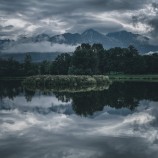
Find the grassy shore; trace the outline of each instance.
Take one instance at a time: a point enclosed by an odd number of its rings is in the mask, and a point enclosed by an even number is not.
[[[116,74],[118,75],[108,75],[110,80],[115,81],[145,81],[158,82],[158,75],[120,75]],[[29,78],[30,80],[30,77],[0,77],[0,80],[19,80],[21,81]],[[60,76],[66,78],[64,77],[69,78],[74,76],[76,75],[58,75]],[[103,75],[96,75],[92,77],[95,77],[100,76],[99,79],[101,76],[105,76]],[[42,75],[40,76],[33,76],[36,77],[41,77],[41,79],[43,79]],[[44,77],[48,76],[52,76],[50,75],[44,75]],[[80,78],[80,75],[77,77]],[[57,79],[57,76],[56,77]]]
[[[113,81],[135,81],[150,82],[158,82],[158,75],[109,75],[109,79]]]
[[[19,81],[23,81],[26,77],[0,77],[0,80],[5,81],[3,80],[10,81],[17,81],[15,80]]]

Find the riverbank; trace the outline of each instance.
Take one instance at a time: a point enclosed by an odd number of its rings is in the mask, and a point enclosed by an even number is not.
[[[109,79],[113,81],[133,81],[148,82],[158,82],[158,75],[109,75]]]
[[[116,74],[118,75],[108,75],[109,80],[114,81],[137,81],[152,82],[158,82],[158,74],[154,75],[120,75]],[[17,80],[22,81],[31,77],[0,77],[0,80]],[[58,75],[58,77],[61,76],[65,78],[65,77],[68,78],[75,76],[76,75]],[[43,76],[47,77],[45,76],[54,76],[52,75],[43,75],[39,76],[40,75],[36,76],[33,77],[38,77],[38,78]],[[92,77],[96,77],[98,76],[99,79],[100,77],[105,75],[95,75]],[[79,75],[78,78],[79,78],[83,75]],[[88,76],[87,74],[87,77],[91,77],[93,76]],[[105,77],[107,77],[106,75]],[[71,82],[71,79],[70,80]]]
[[[8,81],[10,80],[17,81],[15,80],[20,81],[24,81],[22,80],[26,79],[26,77],[0,77],[0,80],[4,81],[4,80]]]
[[[140,81],[144,82],[142,81],[147,82],[158,82],[158,75],[120,75],[116,74],[118,75],[108,75],[109,79],[112,81]],[[0,80],[17,80],[22,81],[30,77],[0,77]],[[74,75],[58,75],[61,76],[70,78],[68,77],[72,76],[76,76]],[[94,75],[97,76],[105,76],[103,75]],[[43,75],[46,76],[52,76],[50,75]],[[79,77],[82,75],[77,76]]]

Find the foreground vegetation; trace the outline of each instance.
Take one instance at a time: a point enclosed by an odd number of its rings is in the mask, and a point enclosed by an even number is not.
[[[132,46],[130,46],[127,48],[118,48],[120,47],[110,49],[106,51],[101,44],[95,44],[91,45],[87,44],[82,44],[76,48],[72,55],[65,53],[61,54],[53,61],[44,61],[40,63],[32,63],[31,55],[27,54],[25,58],[24,63],[20,63],[16,61],[11,58],[7,60],[0,59],[0,77],[25,77],[35,75],[103,75],[122,74],[127,75],[154,74],[158,74],[158,54],[146,55],[140,55],[138,51]]]
[[[142,81],[147,82],[158,82],[158,75],[109,75],[110,80],[115,81],[139,81],[144,82]]]
[[[112,84],[111,83],[107,83],[103,85],[95,85],[81,86],[83,87],[79,86],[70,87],[62,86],[53,86],[53,87],[51,86],[47,87],[49,86],[43,87],[45,86],[41,86],[37,85],[39,86],[24,85],[24,87],[27,89],[25,90],[33,91],[33,92],[37,90],[44,92],[44,93],[57,92],[64,93],[62,92],[71,93],[75,93],[88,92],[92,92],[93,90],[93,92],[97,91],[95,92],[106,90],[110,88],[108,87]]]
[[[86,76],[82,75],[77,76],[73,75],[66,75],[68,76],[62,75],[53,75],[55,76],[49,75],[44,75],[40,76],[32,76],[27,78],[23,81],[23,85],[24,85],[29,88],[35,89],[39,88],[58,89],[63,89],[63,90],[67,89],[71,89],[74,91],[78,89],[84,89],[89,88],[94,89],[99,86],[105,86],[109,85],[110,82],[109,77],[101,75],[93,76]]]

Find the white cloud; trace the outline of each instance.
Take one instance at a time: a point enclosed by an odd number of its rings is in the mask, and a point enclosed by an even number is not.
[[[23,52],[21,53],[32,52],[73,52],[75,50],[76,46],[74,45],[75,46],[64,44],[52,44],[52,46],[50,42],[42,42],[38,43],[23,43],[17,44],[8,49],[2,52],[10,53]]]
[[[15,27],[19,28],[23,28],[27,25],[27,21],[21,20],[23,19],[12,18],[10,19],[6,19],[5,24],[6,25],[13,25]]]

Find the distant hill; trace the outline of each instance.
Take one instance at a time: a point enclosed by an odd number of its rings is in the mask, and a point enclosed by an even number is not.
[[[158,51],[158,46],[156,46],[149,44],[149,38],[138,34],[134,34],[130,32],[124,31],[109,33],[106,35],[100,33],[92,29],[88,29],[81,34],[75,33],[74,34],[70,33],[66,33],[58,35],[52,36],[52,37],[46,34],[40,34],[32,37],[20,36],[16,41],[8,39],[4,40],[0,39],[0,51],[3,52],[7,52],[10,48],[14,47],[14,51],[18,45],[28,44],[32,44],[32,47],[36,44],[42,45],[43,41],[48,43],[50,47],[54,44],[63,44],[71,46],[75,46],[82,43],[87,43],[91,44],[95,43],[99,43],[103,44],[104,48],[107,49],[115,47],[127,47],[130,45],[132,45],[136,47],[140,53],[147,53],[153,51]],[[47,45],[44,49],[46,48],[45,52],[49,52],[47,49]],[[36,51],[31,51],[34,52]]]
[[[31,55],[33,63],[34,62],[42,62],[44,60],[52,61],[60,54],[62,53],[28,53]],[[13,59],[22,63],[23,62],[26,55],[26,53],[10,53],[6,54],[0,54],[0,58],[4,59],[13,58]]]

